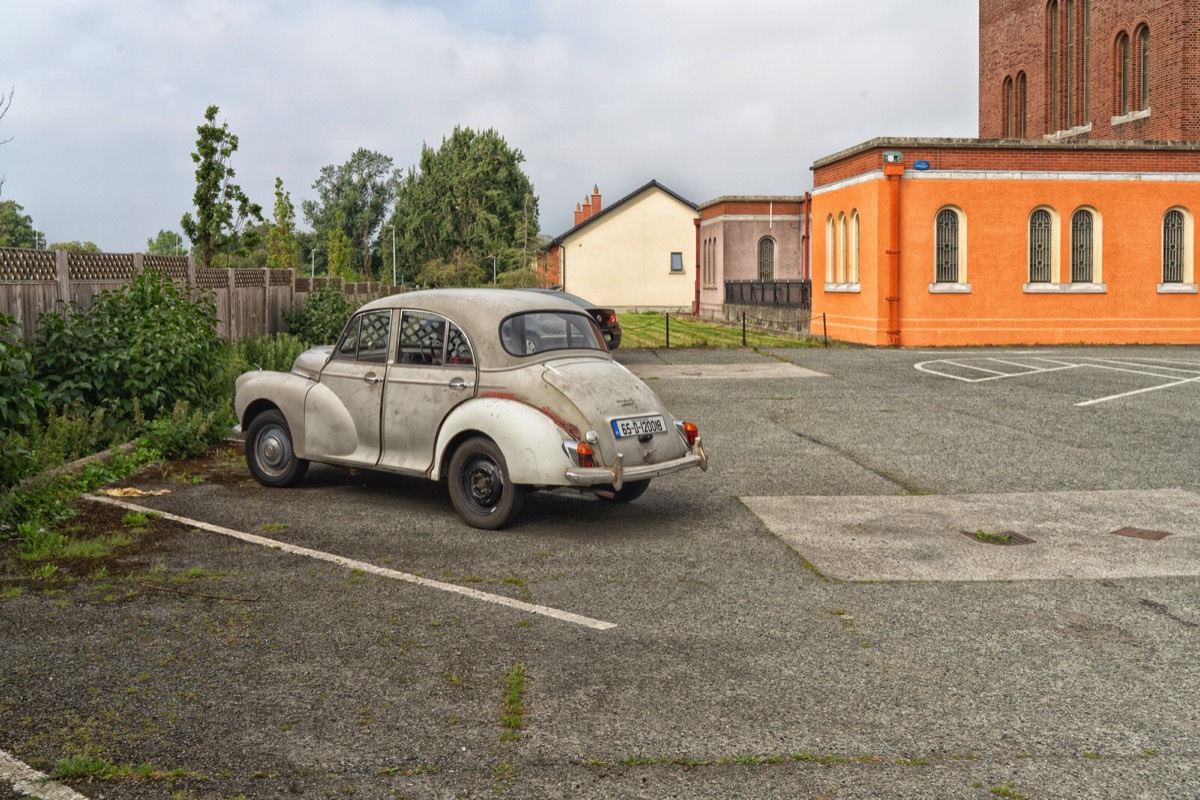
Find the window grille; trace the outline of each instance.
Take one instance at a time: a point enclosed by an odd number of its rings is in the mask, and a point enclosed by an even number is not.
[[[1093,281],[1093,216],[1089,211],[1079,210],[1072,215],[1071,277],[1072,283],[1089,283]]]
[[[1051,281],[1052,258],[1052,221],[1049,212],[1042,210],[1037,210],[1030,217],[1030,228],[1029,282],[1034,283],[1045,283]]]
[[[936,218],[936,283],[958,283],[959,257],[958,250],[959,224],[958,215],[950,209],[946,209],[939,212]]]
[[[1184,218],[1182,212],[1175,210],[1168,212],[1164,218],[1163,227],[1163,283],[1182,283],[1184,268]]]
[[[759,244],[759,251],[758,255],[759,267],[759,281],[768,282],[774,280],[774,242],[768,238],[763,238]]]

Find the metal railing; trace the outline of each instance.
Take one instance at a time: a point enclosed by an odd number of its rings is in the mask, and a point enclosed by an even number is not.
[[[811,280],[792,281],[757,281],[736,280],[725,282],[725,304],[768,306],[799,308],[803,310],[811,310],[812,302],[812,287]]]

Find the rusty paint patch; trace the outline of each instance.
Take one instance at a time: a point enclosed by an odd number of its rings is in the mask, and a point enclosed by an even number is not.
[[[1163,539],[1170,535],[1168,532],[1129,527],[1125,527],[1111,532],[1113,534],[1127,537],[1153,541],[1158,541]]]

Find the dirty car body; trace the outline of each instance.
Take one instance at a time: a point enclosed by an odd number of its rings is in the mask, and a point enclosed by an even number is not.
[[[336,345],[305,351],[289,373],[258,371],[242,374],[236,384],[235,409],[246,438],[246,463],[260,484],[285,487],[301,480],[310,462],[376,469],[446,481],[454,508],[469,525],[489,529],[504,527],[518,515],[530,490],[574,488],[607,500],[628,501],[640,496],[655,477],[695,467],[707,469],[707,457],[695,424],[674,419],[653,391],[611,356],[593,319],[568,300],[541,294],[483,289],[444,289],[395,295],[368,303],[355,313]]]

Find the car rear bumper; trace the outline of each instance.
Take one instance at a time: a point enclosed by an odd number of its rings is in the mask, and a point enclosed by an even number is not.
[[[569,467],[564,474],[571,485],[581,486],[610,485],[618,492],[625,482],[644,480],[696,467],[706,471],[708,466],[708,457],[700,439],[697,439],[690,453],[680,458],[654,464],[625,467],[622,456],[618,455],[616,464],[612,467]]]

